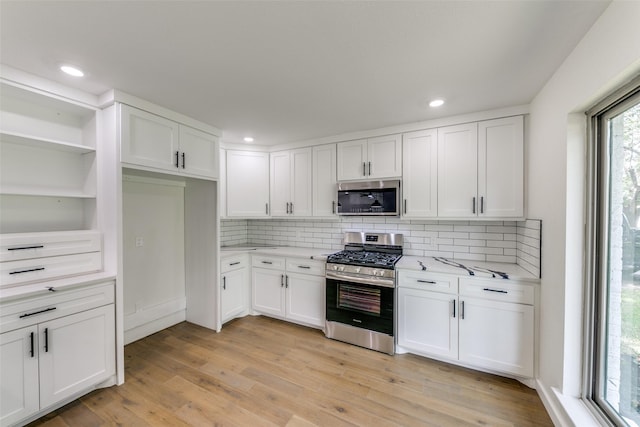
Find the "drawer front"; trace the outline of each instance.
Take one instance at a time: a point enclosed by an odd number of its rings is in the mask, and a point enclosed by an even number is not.
[[[248,265],[248,255],[244,254],[228,257],[226,257],[221,260],[221,273],[225,273],[231,271],[247,267]]]
[[[259,255],[252,255],[252,266],[255,267],[283,270],[285,269],[285,258],[281,257],[275,257]]]
[[[398,287],[415,289],[454,294],[458,293],[458,277],[450,275],[434,273],[414,271],[398,270]]]
[[[498,301],[511,302],[533,305],[535,296],[534,286],[530,284],[520,283],[516,283],[506,280],[492,280],[460,278],[460,296],[469,296]]]
[[[7,234],[0,236],[0,262],[13,261],[74,254],[101,251],[102,243],[102,238],[101,233],[93,231],[76,231],[72,232],[28,233]]]
[[[114,282],[110,281],[95,285],[69,290],[62,290],[5,304],[0,305],[0,333],[6,332],[71,314],[114,303]]]
[[[312,260],[308,258],[303,258],[299,259],[295,258],[287,258],[286,263],[286,268],[287,272],[306,274],[314,275],[319,276],[324,276],[325,274],[326,263],[324,261],[316,260]]]
[[[102,252],[94,252],[71,255],[15,261],[0,263],[0,287],[5,287],[23,283],[47,280],[59,277],[72,275],[83,274],[102,270]]]

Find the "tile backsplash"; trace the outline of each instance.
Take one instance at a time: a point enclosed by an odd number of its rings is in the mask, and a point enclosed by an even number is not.
[[[249,244],[258,244],[305,247],[338,250],[343,249],[342,238],[345,231],[373,231],[399,233],[404,234],[404,251],[405,255],[426,256],[435,256],[471,260],[516,263],[536,276],[540,276],[540,248],[541,220],[511,221],[472,221],[402,220],[395,218],[373,217],[351,217],[332,219],[265,219],[245,220],[225,219],[221,221],[221,246]]]

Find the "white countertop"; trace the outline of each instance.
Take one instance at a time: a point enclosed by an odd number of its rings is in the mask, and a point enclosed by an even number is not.
[[[241,246],[237,246],[221,247],[221,258],[229,257],[241,252],[245,252],[251,254],[257,254],[308,259],[315,259],[325,261],[328,255],[337,252],[336,250],[328,249],[289,247],[243,245]]]
[[[420,261],[426,268],[426,272],[453,274],[460,276],[470,275],[465,269],[445,264],[436,260],[432,257],[426,256],[422,257],[418,256],[408,256],[404,255],[396,265],[396,269],[418,271],[423,270]],[[510,279],[539,282],[539,278],[530,273],[518,265],[510,263],[488,262],[468,260],[460,260],[447,258],[447,260],[453,261],[461,264],[471,269],[477,268],[499,271],[507,274]],[[483,271],[474,271],[475,277],[492,278],[492,273]],[[501,278],[498,274],[495,278]]]

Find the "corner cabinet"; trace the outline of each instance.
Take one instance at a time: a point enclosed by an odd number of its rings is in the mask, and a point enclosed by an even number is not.
[[[248,151],[226,150],[226,173],[227,217],[254,218],[268,217],[270,213],[269,196],[269,153]]]
[[[89,390],[115,375],[115,333],[114,288],[113,281],[67,291],[59,291],[53,294],[0,304],[2,315],[0,323],[0,372],[2,379],[0,394],[0,425],[9,425],[23,421],[54,408],[58,404]]]
[[[500,279],[462,278],[451,275],[400,270],[398,281],[398,346],[403,350],[428,357],[432,357],[498,373],[514,376],[519,379],[530,380],[534,375],[534,312],[535,290],[533,284]]]
[[[522,115],[505,118],[447,127],[437,129],[438,181],[438,216],[442,218],[461,219],[482,218],[486,219],[499,218],[522,218],[524,214],[524,135]]]
[[[337,143],[337,181],[350,180],[378,179],[383,178],[398,177],[402,176],[402,140],[401,135],[390,135],[360,140]]]
[[[219,165],[219,148],[217,136],[202,131],[165,118],[124,104],[120,104],[121,142],[121,161],[129,165],[146,167],[154,170],[172,174],[177,174],[212,179],[218,179]]]

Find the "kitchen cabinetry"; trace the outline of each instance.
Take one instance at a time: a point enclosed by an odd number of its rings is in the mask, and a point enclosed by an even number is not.
[[[312,148],[305,148],[295,150],[275,152],[270,154],[270,176],[271,216],[312,216]]]
[[[390,135],[360,140],[337,143],[337,177],[338,181],[348,180],[373,179],[396,177],[400,177],[402,173],[402,150],[401,135]]]
[[[470,278],[458,278],[454,276],[400,270],[398,282],[398,311],[399,315],[398,346],[409,351],[426,356],[441,358],[492,371],[527,378],[533,377],[534,331],[534,289],[532,284],[500,280]]]
[[[221,323],[224,323],[231,319],[245,315],[247,311],[249,299],[248,296],[249,291],[248,286],[249,282],[248,273],[249,269],[248,260],[249,255],[241,254],[230,257],[225,257],[221,262],[221,289],[220,293],[221,315]]]
[[[404,134],[402,147],[403,151],[403,158],[402,179],[403,187],[402,191],[403,197],[402,216],[409,218],[423,218],[436,217],[438,213],[438,155],[437,130],[433,129]]]
[[[336,144],[328,144],[330,145],[315,146],[312,153],[313,165],[312,169],[313,173],[313,177],[312,181],[313,185],[312,195],[313,199],[312,205],[313,211],[313,216],[334,216],[337,212],[337,199]]]
[[[325,307],[324,291],[325,293],[324,262],[315,260],[254,255],[252,259],[252,307],[254,311],[267,315],[292,321],[323,329],[325,321],[324,311]]]
[[[518,218],[524,216],[523,197],[523,116],[506,118],[441,128],[437,129],[438,147],[438,216],[445,218]]]
[[[61,291],[52,296],[43,296],[2,304],[0,328],[0,354],[2,362],[0,366],[3,384],[0,396],[0,424],[5,425],[16,423],[91,388],[115,375],[115,338],[114,295],[113,282],[67,291]]]
[[[120,109],[121,127],[121,161],[126,164],[147,167],[167,173],[174,174],[181,174],[203,178],[216,179],[218,175],[219,159],[219,149],[217,137],[207,133],[162,117],[121,103]]]
[[[268,217],[270,212],[269,207],[269,153],[247,151],[227,150],[227,216],[251,218],[260,217]]]

